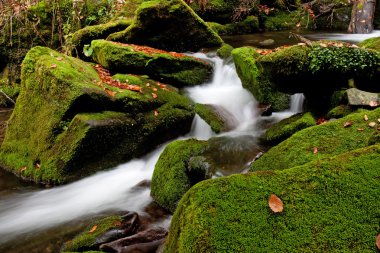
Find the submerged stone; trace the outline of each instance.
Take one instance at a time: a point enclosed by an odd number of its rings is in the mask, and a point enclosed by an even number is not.
[[[146,74],[157,80],[169,83],[177,87],[198,85],[207,81],[211,77],[212,69],[211,64],[202,60],[189,56],[172,52],[168,52],[152,48],[130,44],[124,44],[102,40],[95,40],[90,44],[93,51],[92,56],[94,60],[106,68],[121,73],[125,73]]]
[[[22,87],[14,111],[8,123],[8,128],[0,150],[0,164],[5,168],[20,176],[39,182],[58,184],[84,177],[96,171],[109,168],[150,151],[157,145],[189,131],[194,114],[192,102],[179,94],[175,89],[148,79],[142,79],[145,86],[132,85],[138,91],[128,90],[129,84],[115,86],[102,82],[98,74],[91,65],[80,60],[63,55],[53,50],[42,47],[35,47],[29,51],[22,65]]]
[[[378,205],[380,182],[378,178],[380,171],[380,147],[377,145],[356,150],[337,156],[322,159],[294,168],[274,172],[259,171],[244,175],[237,175],[200,182],[189,190],[180,201],[172,220],[164,252],[276,252],[375,252],[375,238],[378,233],[378,226],[380,219],[378,213]],[[275,215],[268,206],[268,200],[271,194],[276,194],[284,203],[284,212]]]
[[[223,43],[222,39],[186,4],[181,0],[156,0],[142,3],[137,11],[137,15],[132,25],[122,32],[112,34],[106,39],[120,42],[151,46],[152,47],[170,51],[182,52],[189,51],[197,51],[203,48],[218,47]]]

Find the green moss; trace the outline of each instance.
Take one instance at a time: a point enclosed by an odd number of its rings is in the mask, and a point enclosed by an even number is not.
[[[182,140],[173,142],[168,145],[160,156],[155,168],[152,178],[151,189],[151,195],[158,204],[173,213],[179,200],[194,183],[187,172],[187,164],[190,158],[199,154],[206,148],[208,142],[192,139],[187,140]]]
[[[378,177],[380,170],[380,146],[371,146],[334,157],[312,162],[296,168],[273,172],[257,172],[245,175],[239,175],[203,181],[188,191],[181,200],[172,220],[164,252],[311,252],[376,252],[375,237],[378,233],[380,219],[378,205],[380,183]],[[284,202],[284,212],[276,214],[269,209],[268,201],[271,194],[275,194]]]
[[[264,170],[276,170],[289,168],[304,164],[311,161],[317,160],[322,158],[336,155],[366,146],[368,138],[377,130],[368,126],[368,122],[363,119],[365,114],[374,122],[379,117],[380,109],[372,111],[365,110],[351,114],[341,119],[336,120],[317,126],[307,128],[298,132],[283,142],[271,149],[251,165],[251,171]],[[348,127],[344,127],[345,122],[353,122],[352,126]],[[317,148],[317,153],[314,153],[314,148]],[[364,131],[358,131],[361,127]]]
[[[195,112],[204,120],[209,124],[211,128],[215,133],[219,133],[227,130],[227,126],[225,121],[219,116],[211,106],[203,104],[198,104],[198,102],[195,106]]]
[[[119,20],[117,21],[109,22],[109,23],[91,26],[87,26],[77,31],[70,36],[66,41],[66,48],[70,48],[71,54],[80,56],[81,58],[85,58],[83,52],[83,48],[87,43],[87,45],[91,44],[91,41],[97,39],[105,39],[109,34],[126,29],[133,22],[129,20]]]
[[[239,5],[241,3],[237,0],[208,0],[207,2],[197,1],[192,1],[189,5],[195,12],[205,20],[209,21],[225,23],[229,23],[232,22],[232,17],[235,10]],[[252,9],[257,8],[257,3],[253,4]]]
[[[299,23],[299,17],[297,17],[296,12],[289,13],[283,12],[279,12],[272,16],[266,16],[264,20],[264,28],[267,32],[268,31],[291,30],[295,28],[297,23],[298,21]]]
[[[380,51],[380,37],[376,37],[374,38],[370,38],[363,41],[359,43],[359,46],[363,48],[369,49],[373,49],[379,51]]]
[[[136,13],[136,17],[132,25],[122,32],[112,34],[107,38],[108,40],[152,46],[152,47],[166,50],[179,52],[190,51],[197,51],[204,47],[216,47],[221,45],[223,41],[201,18],[194,13],[194,11],[181,0],[172,0],[168,1],[151,1],[142,3]]]
[[[222,44],[224,45],[217,50],[217,54],[220,58],[225,59],[226,59],[231,56],[231,53],[234,48],[231,45],[227,44]]]
[[[347,105],[340,105],[335,107],[327,113],[326,118],[326,119],[330,119],[334,118],[336,119],[344,117],[350,114],[355,111],[353,108]]]
[[[98,75],[92,66],[77,59],[66,56],[47,48],[36,47],[29,52],[23,63],[23,74],[21,91],[15,108],[11,117],[5,138],[0,150],[0,164],[9,170],[24,177],[40,182],[58,184],[84,177],[96,171],[112,167],[134,157],[140,156],[151,150],[157,145],[177,136],[182,135],[189,131],[194,114],[193,103],[187,98],[181,95],[173,88],[149,79],[133,76],[135,81],[144,85],[140,92],[122,89],[105,84],[99,85],[100,81]],[[115,92],[114,97],[108,94],[105,89]],[[153,92],[157,97],[153,97]]]
[[[268,129],[265,133],[263,138],[267,142],[273,144],[277,144],[282,141],[288,138],[295,133],[303,129],[311,126],[315,126],[316,122],[314,118],[311,113],[303,113],[297,114],[292,116],[277,123]]]
[[[228,35],[245,34],[257,32],[259,29],[259,22],[257,17],[255,16],[248,16],[247,18],[242,21],[233,23],[229,23],[224,25],[214,22],[208,22],[208,24],[217,34],[222,35]]]
[[[63,250],[68,251],[77,252],[75,251],[84,252],[99,252],[97,251],[89,251],[92,250],[97,250],[96,238],[100,236],[112,228],[119,228],[122,220],[120,216],[110,216],[105,218],[97,220],[91,223],[82,233],[78,235],[72,240],[66,243]],[[89,232],[95,227],[96,225],[96,229],[92,232]]]
[[[261,59],[259,55],[254,48],[248,47],[243,47],[232,50],[232,54],[236,69],[244,87],[252,93],[258,101],[262,103],[271,104],[274,111],[281,111],[287,109],[289,106],[290,100],[290,96],[280,92],[276,90],[270,80],[268,75],[263,72],[263,68],[258,63],[258,59]]]
[[[90,47],[93,49],[93,59],[104,67],[114,71],[126,71],[138,74],[147,74],[151,77],[164,82],[168,82],[176,86],[191,86],[203,83],[209,79],[211,75],[212,69],[211,65],[208,63],[190,56],[175,54],[167,52],[155,50],[147,47],[142,49],[132,45],[121,45],[111,42],[103,40],[93,40]]]

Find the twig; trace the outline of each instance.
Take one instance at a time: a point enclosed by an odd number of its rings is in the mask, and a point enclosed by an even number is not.
[[[293,37],[302,42],[306,44],[307,46],[312,47],[312,41],[307,39],[304,37],[298,34],[297,34],[290,32],[289,34],[291,35],[288,37]]]
[[[11,98],[4,92],[2,91],[4,90],[0,89],[0,93],[4,95],[6,99],[7,99],[14,105],[15,105],[15,101]]]

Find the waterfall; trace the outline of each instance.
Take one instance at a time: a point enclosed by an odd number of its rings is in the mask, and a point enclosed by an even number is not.
[[[303,111],[303,105],[305,98],[303,94],[301,93],[297,93],[291,96],[291,98],[290,111],[293,113],[299,113]]]
[[[53,188],[8,196],[0,201],[0,244],[19,237],[24,234],[31,234],[87,216],[110,211],[126,210],[139,212],[143,212],[145,207],[151,202],[150,191],[145,188],[139,190],[134,189],[135,185],[144,180],[150,180],[156,163],[165,145],[163,145],[151,153],[139,159],[135,159],[110,170],[104,171],[70,184]],[[186,89],[189,95],[196,102],[216,105],[223,108],[236,118],[237,126],[233,133],[253,133],[253,128],[256,117],[256,102],[252,95],[243,88],[232,63],[226,65],[221,59],[201,54],[194,55],[211,62],[214,66],[214,75],[211,82],[200,86]],[[209,126],[197,115],[194,120],[191,132],[183,138],[192,138],[207,139],[214,135]]]

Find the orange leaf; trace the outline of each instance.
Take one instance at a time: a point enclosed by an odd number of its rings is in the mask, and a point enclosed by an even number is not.
[[[313,148],[313,154],[317,154],[318,152],[318,148],[314,147],[316,148]]]
[[[157,91],[158,89],[157,88],[153,88],[153,91]]]
[[[344,128],[346,128],[352,126],[353,122],[352,121],[348,121],[344,123]]]
[[[322,117],[323,118],[319,118],[316,123],[318,125],[320,125],[325,123],[328,121],[326,119]]]
[[[356,130],[360,131],[364,131],[364,129],[363,128],[359,128]]]
[[[21,166],[20,172],[22,172],[26,170],[27,168],[28,167],[24,166],[22,168]]]
[[[380,250],[380,234],[378,234],[376,238],[376,245],[378,250]]]
[[[274,194],[271,194],[271,195],[268,202],[270,209],[275,213],[280,213],[282,212],[284,208],[282,200]]]
[[[95,225],[90,229],[89,233],[92,233],[96,231],[97,227],[97,225]]]
[[[157,98],[157,94],[153,93],[152,94],[153,98]]]
[[[105,92],[109,95],[113,97],[116,95],[116,92],[114,92],[108,89],[105,89]]]

